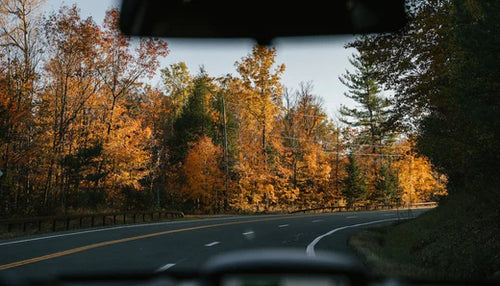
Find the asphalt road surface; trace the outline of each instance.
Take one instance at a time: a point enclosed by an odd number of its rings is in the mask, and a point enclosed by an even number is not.
[[[373,211],[371,212],[349,212],[317,214],[271,215],[221,217],[220,218],[131,225],[63,232],[5,240],[0,240],[0,277],[7,277],[37,279],[46,279],[60,274],[81,273],[128,273],[166,271],[175,271],[175,269],[197,269],[213,255],[230,251],[263,248],[299,248],[312,257],[318,251],[326,250],[354,255],[353,251],[347,245],[348,238],[360,229],[400,218],[407,218],[409,211]],[[411,210],[411,215],[417,216],[426,210]]]

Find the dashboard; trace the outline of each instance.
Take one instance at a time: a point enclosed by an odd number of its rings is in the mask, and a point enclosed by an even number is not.
[[[45,281],[33,281],[11,280],[4,277],[0,278],[0,285],[48,285],[71,286],[116,286],[120,285],[131,286],[141,285],[146,286],[238,286],[297,286],[301,285],[318,286],[333,286],[368,285],[378,286],[429,285],[498,285],[492,282],[484,281],[471,283],[470,281],[443,282],[437,281],[404,281],[392,279],[375,279],[367,274],[363,265],[353,257],[335,253],[319,252],[314,256],[309,256],[303,251],[288,249],[262,249],[227,253],[216,256],[210,260],[199,270],[186,272],[168,271],[153,273],[120,273],[89,276],[68,275]]]

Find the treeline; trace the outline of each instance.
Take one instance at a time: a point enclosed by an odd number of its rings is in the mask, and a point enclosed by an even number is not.
[[[118,10],[109,10],[101,27],[90,18],[80,18],[78,7],[63,7],[47,16],[39,15],[40,2],[24,0],[10,0],[1,3],[0,105],[0,216],[52,214],[56,213],[165,208],[204,213],[284,211],[321,206],[390,204],[397,205],[438,199],[445,194],[446,177],[433,170],[430,161],[416,153],[413,136],[404,135],[393,99],[383,96],[384,82],[378,77],[382,69],[368,60],[363,49],[351,59],[355,71],[344,75],[341,80],[350,90],[347,94],[360,105],[358,109],[340,108],[342,125],[329,119],[322,107],[322,99],[314,95],[311,83],[303,83],[295,90],[284,88],[280,80],[286,66],[275,62],[277,50],[259,46],[235,63],[236,74],[217,78],[210,76],[202,69],[193,75],[182,62],[159,69],[159,58],[168,56],[167,44],[163,40],[145,39],[135,42],[117,32]],[[146,83],[160,69],[162,79],[162,87],[151,87]]]
[[[499,41],[500,37],[500,2],[493,0],[413,0],[406,3],[410,23],[398,33],[374,35],[360,38],[347,46],[357,49],[376,71],[373,78],[385,87],[394,91],[395,97],[394,111],[398,115],[397,122],[408,130],[416,130],[418,135],[416,139],[419,152],[427,156],[438,170],[447,175],[449,195],[458,194],[472,201],[480,201],[491,205],[494,210],[500,201],[499,182],[499,109],[500,75],[498,65],[500,57]]]

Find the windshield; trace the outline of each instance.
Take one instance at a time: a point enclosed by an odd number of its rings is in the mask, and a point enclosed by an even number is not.
[[[298,248],[311,257],[320,251],[340,252],[356,257],[375,276],[425,280],[478,280],[498,278],[500,251],[498,221],[498,115],[499,3],[495,1],[406,1],[409,24],[395,33],[274,39],[270,46],[256,45],[252,39],[214,40],[132,38],[121,34],[119,27],[119,1],[4,0],[0,7],[0,274],[11,277],[53,277],[69,273],[161,272],[198,269],[212,256],[234,250],[269,248]]]

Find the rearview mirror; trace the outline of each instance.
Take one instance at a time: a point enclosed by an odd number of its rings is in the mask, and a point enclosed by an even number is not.
[[[299,1],[281,0],[256,0],[252,1],[238,0],[138,0],[122,0],[120,23],[121,30],[125,35],[177,38],[254,38],[261,44],[268,44],[275,38],[280,37],[332,35],[336,34],[379,33],[391,32],[399,29],[406,24],[404,0],[386,0],[382,1],[364,0],[334,0],[330,1],[318,0]]]

